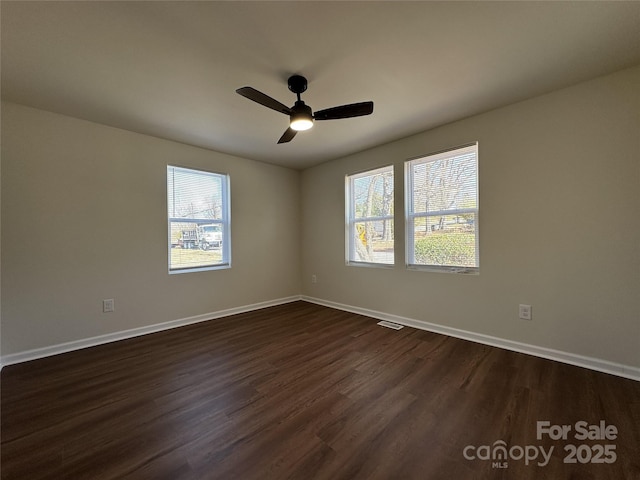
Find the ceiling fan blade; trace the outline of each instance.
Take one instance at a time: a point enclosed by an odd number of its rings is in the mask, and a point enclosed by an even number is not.
[[[251,87],[246,86],[236,90],[236,93],[262,105],[277,111],[284,114],[291,115],[291,109],[285,105],[263,93]]]
[[[288,128],[277,142],[278,144],[290,142],[295,136],[297,133],[297,131],[291,128]]]
[[[326,109],[315,112],[314,117],[315,120],[327,120],[347,118],[362,116],[371,114],[373,111],[373,104],[372,100],[367,102],[356,103],[352,104],[339,106]]]

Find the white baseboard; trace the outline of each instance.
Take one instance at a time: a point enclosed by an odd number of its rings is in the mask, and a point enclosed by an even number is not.
[[[9,365],[19,363],[90,347],[103,344],[153,333],[228,316],[242,313],[301,300],[301,296],[297,295],[223,310],[161,323],[98,336],[30,350],[2,356],[0,368]]]
[[[431,323],[423,321],[363,308],[302,295],[301,299],[308,302],[363,315],[415,328],[505,349],[565,363],[634,380],[640,381],[640,368],[599,359],[509,340]]]

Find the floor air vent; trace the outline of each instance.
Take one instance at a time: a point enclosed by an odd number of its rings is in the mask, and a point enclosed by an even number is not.
[[[403,325],[398,324],[387,321],[381,321],[376,324],[396,330],[402,329],[403,327]]]

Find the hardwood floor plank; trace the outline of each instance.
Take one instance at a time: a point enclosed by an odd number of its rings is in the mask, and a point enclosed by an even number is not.
[[[219,479],[328,479],[475,479],[640,479],[640,383],[626,379],[407,327],[397,331],[380,327],[374,319],[303,302],[295,302],[3,368],[1,380],[1,476],[2,480]],[[536,422],[547,420],[555,425],[605,422],[618,428],[619,436],[611,441],[588,440],[537,438]],[[536,460],[509,459],[507,468],[498,468],[490,460],[463,457],[465,447],[495,446],[500,441],[509,446],[536,446],[552,451],[547,465],[539,466]],[[618,457],[614,463],[564,463],[568,443],[589,445],[612,444]]]

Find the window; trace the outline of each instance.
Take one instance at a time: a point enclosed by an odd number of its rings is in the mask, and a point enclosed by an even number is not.
[[[380,264],[394,265],[394,186],[393,165],[383,168],[347,176],[346,180],[347,232],[347,263]]]
[[[478,234],[478,168],[477,143],[468,146],[430,155],[405,162],[407,217],[406,221],[407,235],[407,266],[412,267],[422,267],[432,269],[465,273],[474,273],[478,271],[479,263]]]
[[[172,166],[167,166],[167,193],[169,248],[169,273],[178,273],[225,268],[230,267],[230,224],[229,201],[229,176]]]

